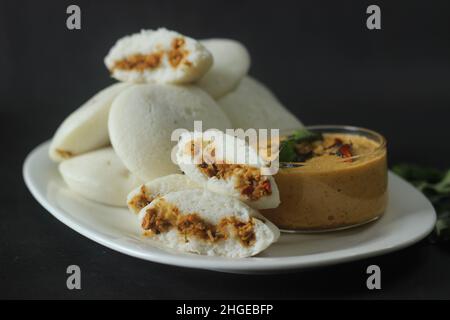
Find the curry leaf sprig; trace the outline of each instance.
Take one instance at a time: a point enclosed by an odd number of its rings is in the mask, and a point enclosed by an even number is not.
[[[446,171],[442,171],[437,169],[408,164],[399,164],[392,168],[393,171],[407,180],[424,193],[433,205],[437,213],[437,220],[434,231],[429,238],[431,242],[445,242],[450,241],[450,169]]]
[[[323,138],[322,134],[310,131],[304,128],[295,131],[284,140],[282,140],[280,144],[279,161],[282,162],[300,162],[305,161],[296,153],[296,145],[307,142],[311,142],[324,139]]]

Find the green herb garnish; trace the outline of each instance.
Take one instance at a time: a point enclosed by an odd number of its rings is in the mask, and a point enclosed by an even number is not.
[[[302,129],[297,130],[288,137],[289,141],[290,140],[296,141],[294,142],[298,144],[305,142],[311,142],[324,139],[321,133],[312,132],[304,128]]]
[[[310,143],[318,140],[322,140],[323,138],[322,134],[313,132],[303,128],[304,129],[297,130],[280,143],[279,161],[284,162],[302,162],[307,159],[306,155],[299,154],[297,151],[296,146],[303,143]]]
[[[433,205],[437,213],[437,220],[434,231],[429,238],[431,242],[445,242],[450,240],[450,169],[446,171],[437,170],[437,169],[408,164],[401,164],[393,167],[392,170],[397,174],[403,177],[424,193]]]
[[[279,157],[279,161],[284,162],[294,162],[296,158],[297,155],[295,149],[295,142],[292,140],[285,140],[281,142],[280,147]]]

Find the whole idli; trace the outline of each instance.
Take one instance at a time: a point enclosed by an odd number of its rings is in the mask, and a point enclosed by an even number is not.
[[[202,129],[215,128],[221,130],[231,127],[229,119],[212,98],[197,86],[183,86],[156,84],[142,84],[134,86],[123,92],[115,99],[110,112],[108,125],[111,143],[117,154],[128,169],[144,181],[148,181],[163,176],[174,173],[179,173],[179,169],[171,158],[172,150],[176,145],[176,141],[171,141],[173,131],[177,129],[185,129],[192,132],[194,125],[194,121],[198,120],[202,121]]]
[[[238,87],[233,91],[219,99],[217,101],[231,121],[234,128],[238,128],[247,129],[251,128],[260,129],[278,129],[282,130],[299,128],[303,126],[301,122],[289,111],[285,108],[268,88],[258,81],[250,76],[246,76],[241,81]]]
[[[88,199],[112,206],[118,206],[127,207],[127,196],[130,191],[134,189],[143,182],[135,176],[125,167],[112,148],[108,147],[87,153],[62,162],[59,166],[59,170],[64,180],[71,190]]]
[[[129,84],[121,83],[116,83],[104,89],[95,95],[66,118],[59,127],[53,137],[51,143],[49,150],[49,155],[51,159],[58,162],[86,152],[107,146],[109,143],[109,139],[107,126],[108,120],[108,115],[112,102],[119,93],[129,86]]]
[[[171,31],[164,28],[160,28],[156,30],[143,30],[139,33],[124,37],[118,40],[105,58],[105,63],[111,74],[116,79],[129,82],[188,83],[195,81],[204,75],[212,65],[213,59],[211,53],[201,44],[197,41],[174,31]]]
[[[198,81],[198,85],[216,99],[235,89],[241,80],[247,73],[249,69],[251,61],[249,53],[243,44],[237,41],[229,39],[207,39],[200,42],[212,53],[214,62],[209,71]]]

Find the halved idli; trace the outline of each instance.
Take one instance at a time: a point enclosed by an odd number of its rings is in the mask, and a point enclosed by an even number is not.
[[[241,258],[255,255],[264,250],[273,243],[278,240],[280,233],[277,227],[263,217],[255,210],[234,198],[214,193],[202,189],[198,190],[189,190],[174,192],[158,198],[142,209],[139,216],[144,235],[158,242],[166,247],[182,251],[211,256],[223,256],[233,258]]]
[[[251,128],[260,129],[278,129],[282,130],[291,129],[296,129],[302,127],[302,123],[280,103],[273,93],[265,86],[250,76],[245,76],[241,81],[239,85],[236,89],[217,100],[219,104],[232,122],[233,127],[245,129]]]
[[[204,75],[212,65],[213,59],[211,53],[201,44],[195,40],[173,31],[162,28],[156,30],[143,30],[139,33],[124,37],[118,40],[105,58],[105,63],[111,74],[115,78],[121,81],[136,82],[181,83],[187,83],[195,81]]]
[[[59,166],[59,170],[64,180],[70,189],[88,199],[109,205],[126,207],[127,203],[127,194],[132,190],[142,183],[142,181],[129,172],[115,153],[113,149],[109,147],[84,154],[62,162]]]
[[[280,203],[279,191],[273,176],[263,174],[262,168],[267,167],[267,163],[242,139],[218,132],[214,137],[192,133],[184,133],[178,143],[176,156],[179,167],[189,178],[211,191],[237,198],[252,207],[258,209],[276,208]]]
[[[109,141],[107,125],[110,106],[115,97],[122,91],[129,86],[129,84],[117,83],[106,88],[98,93],[67,117],[58,128],[52,139],[49,151],[49,155],[51,159],[58,162],[80,154],[100,148],[108,145]]]
[[[128,169],[144,181],[148,181],[166,175],[179,172],[178,167],[171,161],[171,152],[176,143],[171,141],[172,132],[177,129],[193,130],[195,120],[201,120],[203,129],[214,128],[222,129],[231,127],[228,118],[212,98],[202,90],[194,86],[183,86],[156,84],[144,84],[134,86],[117,97],[112,106],[109,117],[109,132],[112,145],[120,158]]]
[[[140,210],[151,202],[157,197],[162,196],[171,192],[192,189],[197,189],[202,187],[183,174],[172,174],[163,177],[157,178],[140,186],[129,193],[127,200],[128,208],[133,212],[137,214]]]
[[[249,53],[243,44],[237,41],[229,39],[207,39],[200,42],[212,53],[214,62],[212,66],[209,70],[197,83],[198,85],[216,99],[222,96],[236,88],[240,81],[247,73],[249,69],[251,61]]]

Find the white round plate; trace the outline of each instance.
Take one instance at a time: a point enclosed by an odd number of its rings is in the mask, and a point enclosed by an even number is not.
[[[430,203],[419,191],[396,175],[389,173],[389,202],[385,215],[377,221],[361,227],[343,231],[318,234],[282,234],[280,240],[261,254],[255,257],[240,259],[221,258],[174,252],[157,246],[149,239],[142,238],[136,217],[125,208],[110,207],[87,200],[73,193],[67,188],[59,174],[56,164],[48,159],[48,141],[37,147],[28,155],[23,168],[24,179],[29,189],[38,202],[60,221],[81,234],[105,246],[128,255],[151,261],[178,266],[237,273],[272,273],[333,264],[360,259],[401,249],[422,239],[432,230],[436,219],[435,211]]]

